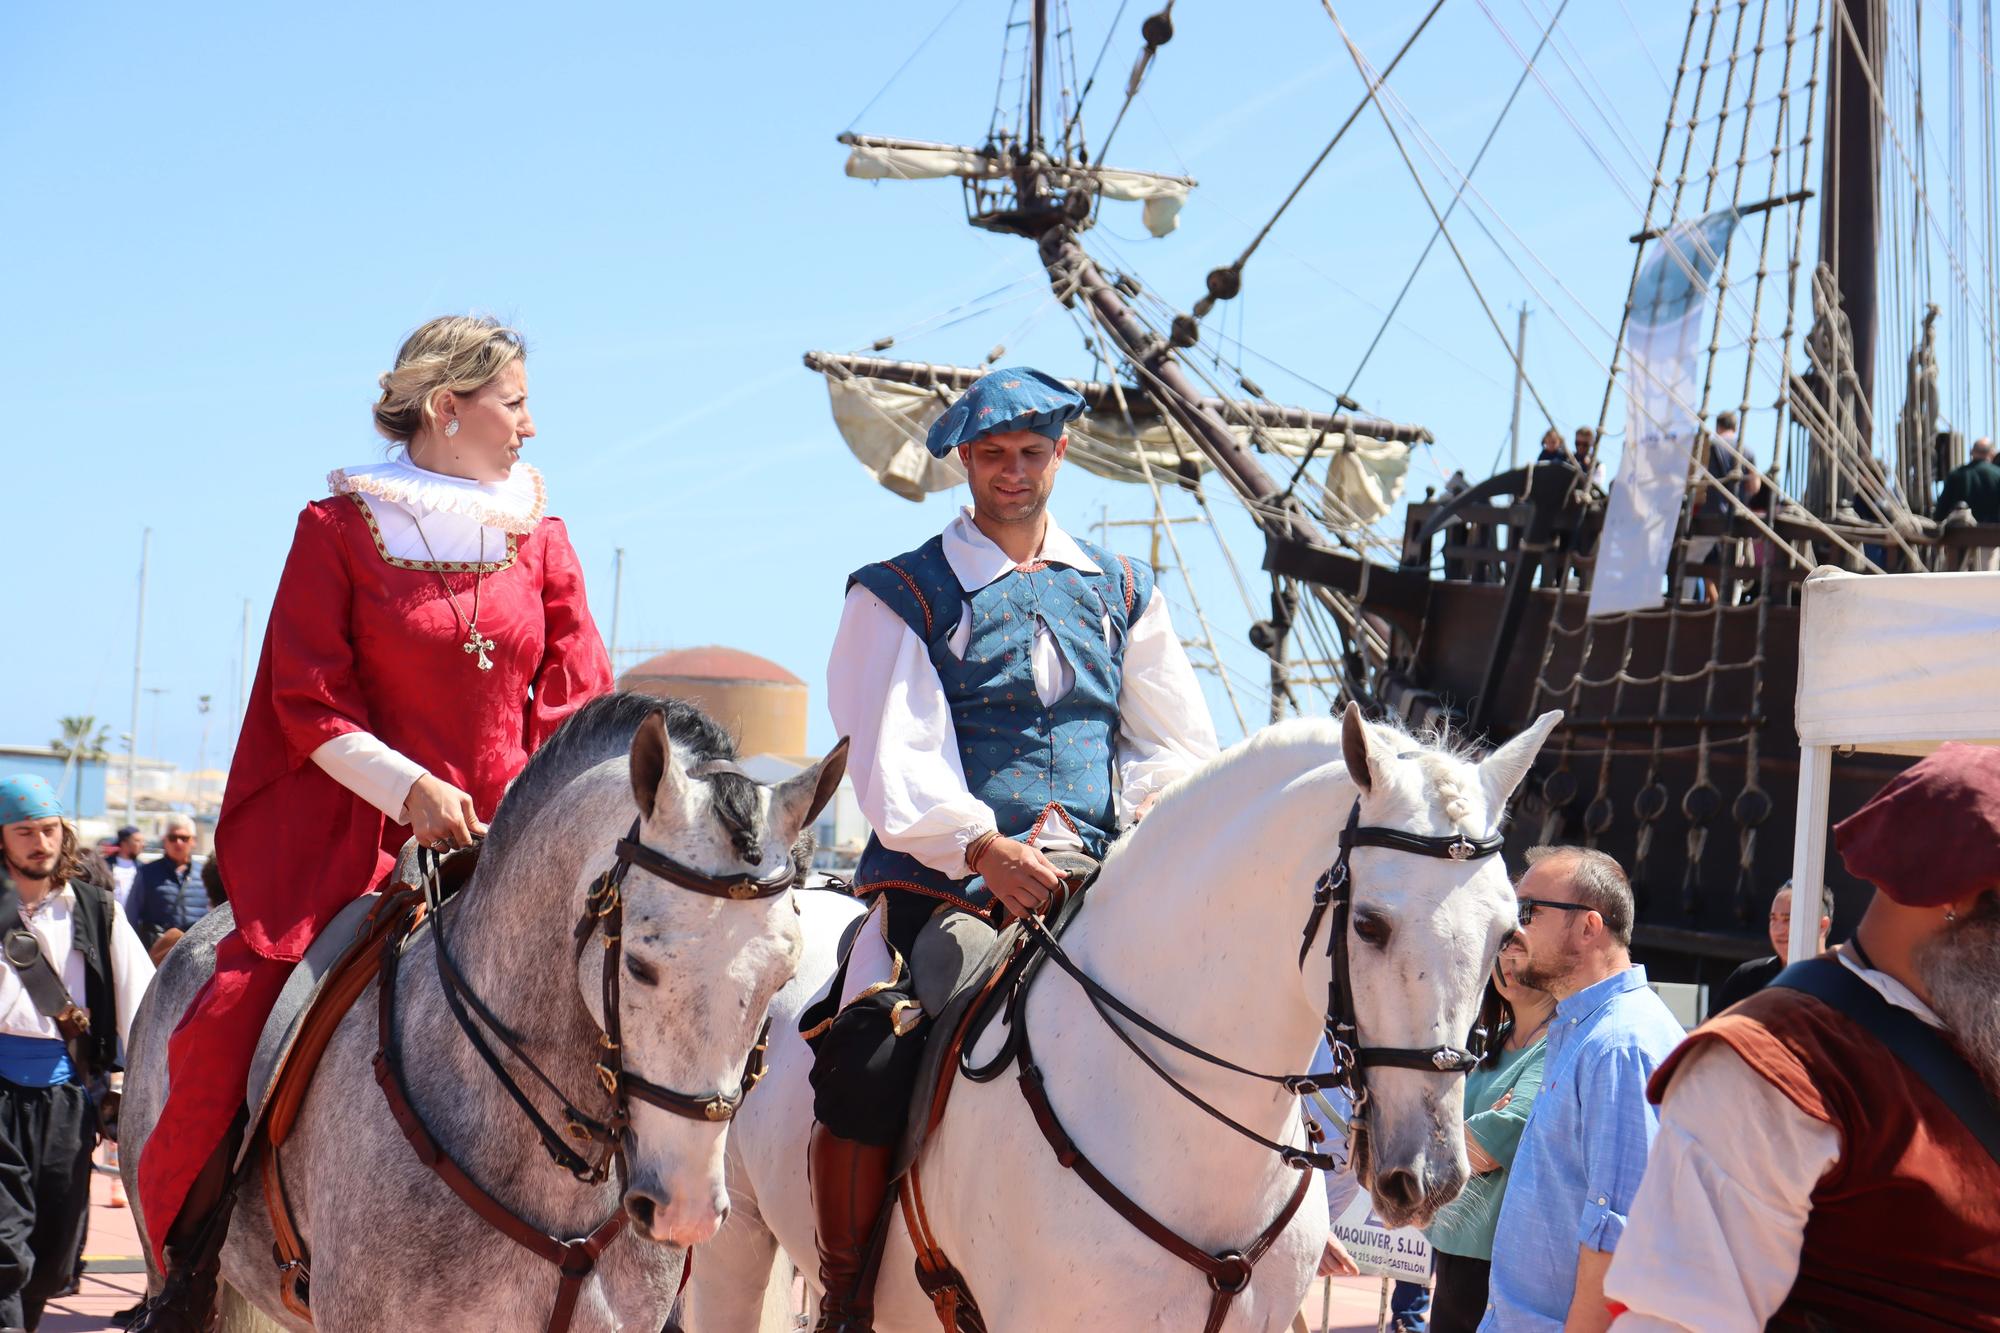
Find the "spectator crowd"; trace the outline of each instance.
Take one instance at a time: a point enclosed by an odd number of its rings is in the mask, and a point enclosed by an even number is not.
[[[1896,779],[1834,832],[1848,870],[1876,890],[1851,939],[1829,951],[1827,900],[1783,885],[1770,906],[1771,955],[1744,963],[1714,995],[1707,1022],[1686,1035],[1631,956],[1634,895],[1621,867],[1602,852],[1574,847],[1534,848],[1517,886],[1520,929],[1504,947],[1480,1017],[1490,1046],[1463,1089],[1469,1184],[1426,1228],[1434,1262],[1432,1289],[1398,1281],[1393,1328],[1449,1333],[1575,1330],[1940,1329],[2000,1329],[2000,748],[1949,744]],[[1794,963],[1788,954],[1792,914],[1814,911],[1820,955]],[[1336,1237],[1320,1267],[1323,1275],[1356,1271]]]

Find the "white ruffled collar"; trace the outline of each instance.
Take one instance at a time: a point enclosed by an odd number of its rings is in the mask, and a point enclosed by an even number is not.
[[[491,484],[423,470],[402,457],[383,462],[337,469],[328,474],[328,484],[333,494],[357,494],[430,512],[439,511],[455,514],[510,534],[525,535],[533,531],[546,512],[543,477],[534,466],[517,461],[506,481]]]

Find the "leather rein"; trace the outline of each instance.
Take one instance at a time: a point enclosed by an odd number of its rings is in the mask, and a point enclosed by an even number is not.
[[[1478,1065],[1486,1035],[1475,1028],[1469,1047],[1446,1044],[1419,1049],[1360,1045],[1347,944],[1353,898],[1350,856],[1355,847],[1371,846],[1458,862],[1484,859],[1501,851],[1503,837],[1429,836],[1378,826],[1361,826],[1358,798],[1340,835],[1338,857],[1314,884],[1312,907],[1303,930],[1298,964],[1302,969],[1323,924],[1330,923],[1327,951],[1331,967],[1324,1031],[1335,1061],[1331,1070],[1279,1075],[1252,1070],[1194,1045],[1141,1014],[1083,972],[1038,915],[1022,919],[1036,947],[1079,985],[1106,1026],[1159,1080],[1210,1117],[1277,1155],[1302,1175],[1279,1215],[1246,1248],[1213,1255],[1181,1236],[1120,1190],[1077,1148],[1058,1120],[1031,1050],[1024,999],[1033,975],[1025,970],[1008,1003],[1010,1033],[997,1055],[983,1066],[972,1066],[969,1049],[961,1053],[961,1070],[972,1081],[987,1082],[1018,1061],[1018,1083],[1041,1131],[1062,1166],[1075,1172],[1096,1195],[1136,1229],[1204,1275],[1214,1293],[1205,1333],[1218,1331],[1235,1296],[1249,1287],[1255,1264],[1290,1224],[1308,1191],[1311,1169],[1332,1170],[1340,1165],[1329,1151],[1280,1143],[1238,1122],[1174,1078],[1126,1029],[1127,1023],[1182,1053],[1244,1077],[1278,1085],[1298,1099],[1325,1088],[1342,1088],[1351,1098],[1355,1130],[1365,1122],[1365,1069],[1390,1066],[1443,1074],[1463,1073]],[[1308,1140],[1316,1146],[1326,1135],[1308,1108],[1301,1107]]]
[[[641,843],[637,818],[626,836],[616,843],[614,865],[592,884],[573,934],[576,960],[594,934],[603,943],[603,1024],[595,1073],[613,1107],[602,1119],[585,1112],[527,1055],[520,1038],[470,989],[448,951],[435,853],[420,852],[440,985],[452,1015],[474,1049],[535,1130],[551,1160],[585,1184],[603,1183],[615,1169],[623,1180],[630,1101],[639,1101],[693,1120],[715,1123],[731,1120],[763,1073],[770,1023],[768,1017],[746,1059],[742,1080],[735,1090],[692,1095],[658,1085],[625,1068],[620,1007],[624,880],[634,865],[684,891],[735,901],[769,899],[790,890],[796,876],[791,868],[761,879],[749,874],[713,877]],[[397,964],[410,936],[385,940],[379,994],[380,1039],[375,1070],[391,1112],[415,1153],[486,1223],[558,1269],[561,1281],[546,1330],[561,1333],[569,1327],[581,1289],[603,1251],[625,1227],[627,1215],[622,1203],[587,1237],[565,1240],[542,1233],[484,1190],[440,1146],[411,1103],[401,1075],[394,1016]],[[561,1109],[561,1132],[539,1112],[488,1041],[486,1031],[553,1096]],[[579,1149],[601,1143],[604,1151],[593,1161]],[[680,1279],[684,1288],[694,1261],[690,1250]]]

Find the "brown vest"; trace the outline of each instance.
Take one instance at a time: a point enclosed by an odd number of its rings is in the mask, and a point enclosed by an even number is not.
[[[1706,1041],[1721,1041],[1806,1114],[1837,1129],[1842,1143],[1839,1159],[1813,1190],[1797,1280],[1770,1327],[1811,1329],[2000,1330],[2000,1166],[1941,1100],[1879,1041],[1820,1000],[1790,989],[1766,989],[1698,1028],[1654,1073],[1648,1095],[1658,1103],[1687,1053]]]

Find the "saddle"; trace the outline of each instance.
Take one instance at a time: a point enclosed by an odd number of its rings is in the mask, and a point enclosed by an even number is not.
[[[893,1207],[899,1205],[917,1254],[915,1274],[946,1332],[985,1333],[983,1318],[966,1280],[934,1240],[928,1224],[917,1163],[923,1146],[944,1116],[959,1072],[976,1081],[989,1081],[1012,1061],[1016,1044],[1011,1033],[996,1056],[982,1067],[973,1067],[968,1056],[997,1018],[1010,1024],[1046,957],[1024,921],[1014,920],[1003,928],[984,957],[963,971],[936,1020],[936,1029],[924,1050],[906,1128],[891,1170]],[[1082,905],[1085,891],[1095,877],[1096,863],[1061,867],[1070,873],[1045,923],[1050,934],[1060,939]]]
[[[233,1171],[239,1179],[261,1154],[265,1164],[264,1193],[276,1240],[274,1251],[280,1270],[281,1296],[288,1311],[309,1322],[309,1261],[305,1243],[294,1224],[277,1151],[289,1137],[327,1045],[359,995],[379,973],[382,941],[412,931],[427,913],[414,840],[403,852],[388,889],[360,896],[341,910],[312,943],[287,980],[261,1034],[246,1086],[247,1125]],[[477,848],[455,852],[439,863],[440,901],[468,882],[477,861]]]

